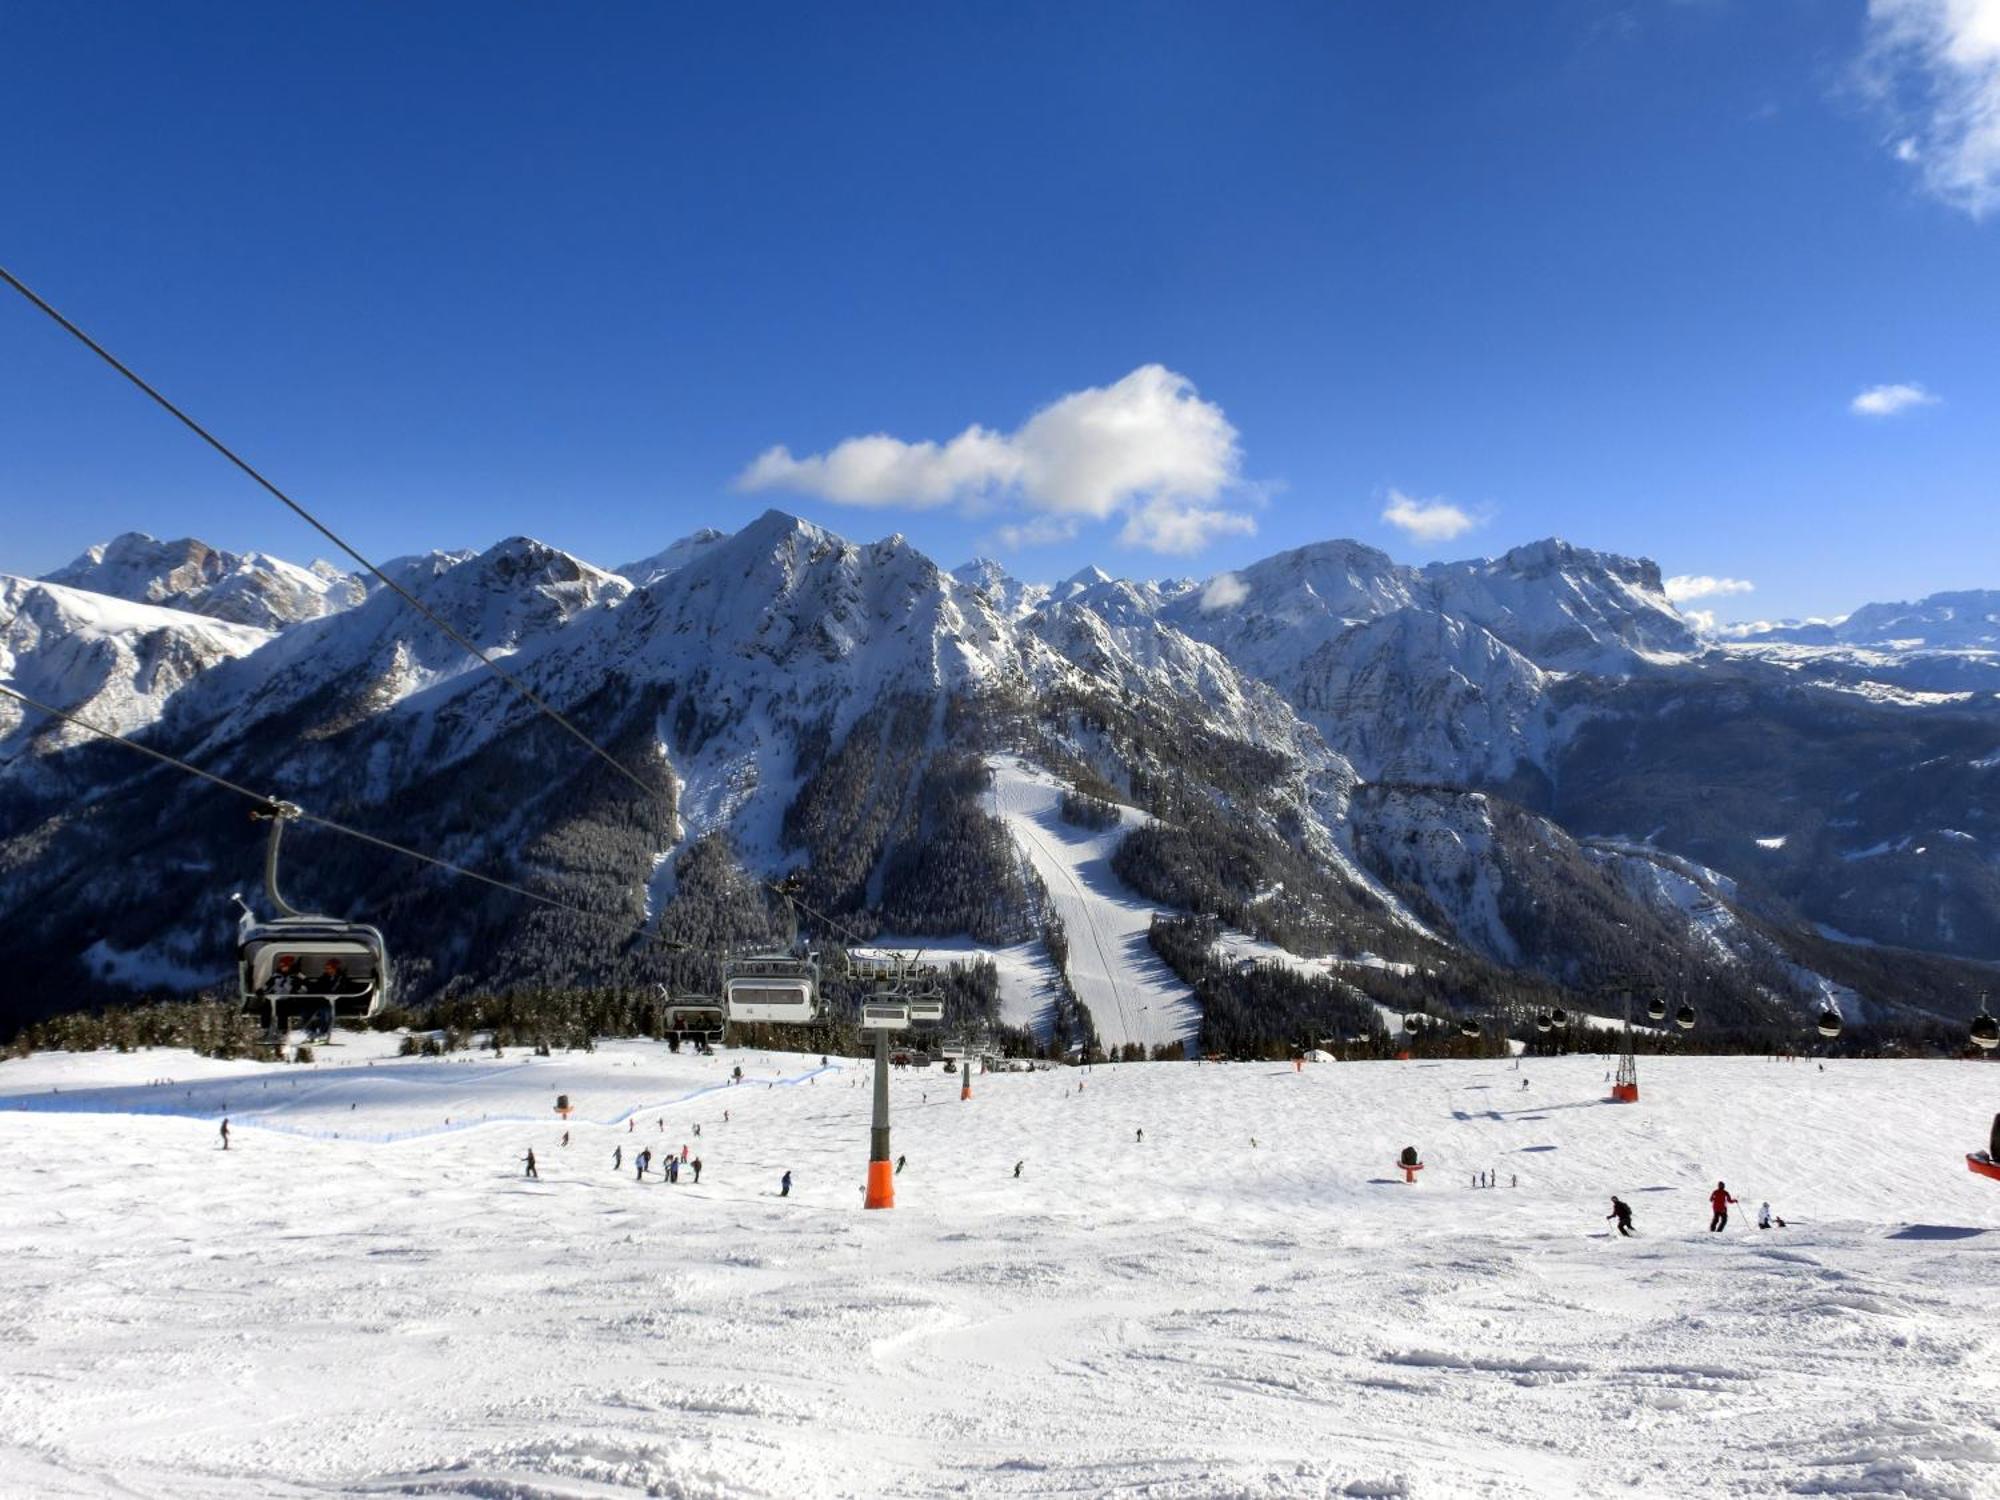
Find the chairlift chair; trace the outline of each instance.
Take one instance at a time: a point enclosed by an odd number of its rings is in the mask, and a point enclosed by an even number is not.
[[[1838,1011],[1829,1006],[1819,1013],[1816,1023],[1816,1030],[1820,1036],[1830,1040],[1838,1037],[1843,1029],[1843,1020]]]
[[[663,1030],[670,1036],[716,1043],[723,1039],[726,1011],[720,1000],[710,996],[668,996],[663,985],[661,990],[664,1003]]]
[[[2000,1045],[2000,1021],[1984,1010],[1971,1022],[1970,1035],[1971,1042],[1983,1051],[1991,1051]]]
[[[1538,1033],[1546,1034],[1552,1031],[1555,1023],[1550,1013],[1546,1012],[1538,1012],[1534,1022],[1535,1028]]]
[[[1650,1019],[1656,1021],[1664,1019],[1667,1013],[1667,1004],[1663,997],[1656,995],[1649,1000],[1647,1007],[1647,1014]]]
[[[816,955],[762,954],[724,960],[723,1003],[729,1022],[773,1022],[783,1024],[803,1024],[815,1020],[819,1013],[819,987],[820,967]]]
[[[1561,1008],[1556,1008],[1550,1012],[1549,1018],[1553,1026],[1559,1029],[1567,1027],[1570,1021],[1570,1017],[1567,1011]]]
[[[867,1031],[906,1031],[911,1023],[911,1010],[908,1002],[896,998],[879,996],[866,999],[861,1006],[860,1027]]]
[[[1697,1017],[1696,1012],[1690,1004],[1684,1003],[1676,1010],[1674,1017],[1675,1025],[1682,1030],[1691,1030],[1696,1023]]]
[[[245,1014],[264,1017],[274,1035],[290,1020],[323,1017],[328,1022],[367,1019],[377,1014],[389,999],[393,977],[384,935],[373,926],[297,910],[282,897],[278,877],[280,845],[285,822],[302,815],[297,805],[273,800],[252,812],[252,818],[270,821],[265,863],[265,893],[277,916],[260,920],[239,894],[234,898],[241,909],[237,940],[240,1003]]]
[[[942,994],[932,991],[925,991],[907,997],[911,1024],[919,1025],[933,1025],[942,1023],[945,1013],[945,1003]]]

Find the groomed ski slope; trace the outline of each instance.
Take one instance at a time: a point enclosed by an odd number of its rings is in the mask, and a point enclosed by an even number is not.
[[[1644,1060],[1641,1105],[1603,1105],[1604,1061],[1197,1065],[1183,1062],[977,1077],[970,1103],[937,1071],[895,1076],[896,1149],[909,1155],[893,1213],[859,1209],[869,1093],[856,1063],[733,1051],[705,1060],[637,1042],[544,1059],[373,1061],[369,1038],[312,1067],[201,1063],[184,1053],[40,1057],[1,1063],[0,1495],[235,1497],[424,1494],[494,1497],[1141,1496],[1990,1496],[2000,1492],[2000,1322],[1993,1313],[2000,1189],[1962,1167],[2000,1101],[2000,1069],[1967,1063]],[[706,1161],[700,1187],[633,1181],[631,1152],[688,1142]],[[1723,1176],[1744,1202],[1726,1235],[1707,1235],[1705,1192]],[[1607,1237],[1608,1192],[1635,1205],[1640,1238]],[[1431,1163],[1415,1187],[1389,1166],[1405,1143]],[[1762,1234],[1750,1218],[1765,1197],[1793,1226]],[[214,1111],[228,1103],[236,1146],[218,1151]],[[567,1128],[548,1113],[558,1090],[578,1107]],[[543,1175],[525,1182],[518,1159],[532,1145]],[[1471,1188],[1480,1168],[1519,1187]]]
[[[1155,954],[1147,937],[1155,907],[1124,884],[1111,869],[1111,857],[1128,828],[1144,820],[1134,809],[1122,809],[1124,822],[1099,831],[1065,822],[1058,806],[1064,783],[1017,757],[1000,757],[990,762],[993,782],[987,794],[987,808],[1006,824],[1021,852],[1043,884],[1068,936],[1068,975],[1078,999],[1090,1013],[1101,1043],[1108,1048],[1138,1042],[1149,1048],[1178,1041],[1195,1042],[1201,1015],[1191,991]]]

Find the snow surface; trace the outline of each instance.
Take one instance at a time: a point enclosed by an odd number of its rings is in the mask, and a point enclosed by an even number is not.
[[[1068,936],[1068,977],[1106,1048],[1137,1042],[1149,1047],[1197,1038],[1201,1013],[1191,991],[1153,951],[1148,937],[1155,907],[1123,883],[1111,869],[1111,856],[1128,829],[1144,822],[1144,815],[1131,808],[1122,809],[1123,822],[1103,830],[1085,829],[1063,820],[1058,803],[1065,783],[1020,758],[1002,757],[989,761],[993,782],[986,795],[987,810],[1004,821],[1022,854],[1042,882]]]
[[[183,1052],[45,1056],[1,1063],[0,1242],[0,1494],[43,1497],[608,1496],[1635,1496],[1823,1494],[1972,1498],[2000,1493],[2000,1341],[1991,1312],[2000,1187],[1963,1170],[2000,1095],[2000,1074],[1971,1063],[1642,1059],[1639,1106],[1604,1105],[1606,1060],[1125,1066],[975,1078],[971,1103],[934,1071],[894,1076],[898,1209],[860,1211],[869,1093],[857,1063],[728,1050],[709,1060],[634,1041],[552,1058],[387,1059],[388,1038],[358,1038],[308,1067],[203,1061]],[[633,1180],[629,1156],[686,1142],[705,1159],[701,1186]],[[1721,1177],[1742,1201],[1726,1235],[1707,1235],[1705,1193]],[[1609,1192],[1636,1208],[1637,1239],[1606,1234]],[[1408,1143],[1430,1164],[1414,1187],[1389,1165]],[[215,1116],[228,1108],[235,1149],[217,1150]],[[1792,1228],[1752,1228],[1765,1198]],[[558,1091],[579,1107],[567,1126],[549,1113]],[[517,1159],[532,1145],[543,1176],[525,1182]],[[1516,1187],[1472,1188],[1481,1169]]]

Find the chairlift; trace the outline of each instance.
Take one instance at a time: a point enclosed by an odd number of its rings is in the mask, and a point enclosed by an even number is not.
[[[1543,1011],[1536,1014],[1534,1025],[1538,1033],[1546,1034],[1552,1031],[1555,1023],[1552,1016],[1549,1012]]]
[[[270,823],[265,862],[265,892],[277,916],[261,921],[239,895],[233,897],[241,909],[237,940],[240,1003],[245,1014],[265,1017],[274,1035],[290,1020],[320,1017],[329,1031],[336,1020],[365,1020],[379,1013],[390,996],[392,977],[386,941],[376,927],[296,910],[282,896],[278,879],[280,845],[285,822],[302,815],[296,804],[274,800],[256,809],[250,816]]]
[[[668,1036],[716,1043],[723,1039],[726,1012],[720,999],[709,996],[671,996],[665,986],[657,986],[663,1004],[662,1028]]]
[[[816,955],[760,954],[724,960],[723,1002],[730,1023],[758,1022],[805,1024],[818,1018],[820,966]]]
[[[945,1003],[942,994],[934,991],[926,991],[908,996],[910,1022],[915,1025],[934,1025],[942,1022],[945,1014]]]
[[[1970,1041],[1983,1051],[1991,1051],[2000,1044],[2000,1021],[1983,1010],[1972,1021],[1970,1029]]]
[[[1695,1026],[1697,1017],[1694,1009],[1690,1004],[1684,1003],[1675,1011],[1674,1018],[1675,1025],[1682,1030],[1690,1030]]]
[[[1667,1004],[1662,996],[1656,995],[1649,1000],[1647,1007],[1647,1014],[1650,1019],[1656,1021],[1664,1019],[1667,1013]]]
[[[1429,1017],[1421,1013],[1411,1012],[1404,1016],[1404,1029],[1406,1033],[1414,1034],[1421,1028],[1428,1024]]]
[[[1470,1039],[1479,1037],[1482,1030],[1476,1021],[1468,1018],[1461,1021],[1459,1030],[1462,1037]]]
[[[1550,1012],[1549,1018],[1553,1026],[1557,1028],[1565,1028],[1569,1025],[1570,1017],[1567,1011],[1561,1008],[1557,1008]]]
[[[865,1031],[901,1031],[910,1028],[912,1018],[910,1003],[896,998],[877,996],[864,1001],[861,1008],[860,1027]]]
[[[1843,1029],[1843,1020],[1838,1011],[1829,1005],[1819,1013],[1816,1023],[1817,1032],[1822,1037],[1830,1040],[1838,1037]]]

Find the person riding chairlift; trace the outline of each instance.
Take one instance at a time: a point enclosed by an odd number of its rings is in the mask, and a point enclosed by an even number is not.
[[[303,975],[299,967],[297,955],[290,953],[281,953],[276,957],[272,974],[268,984],[269,993],[280,995],[289,995],[303,988]]]

